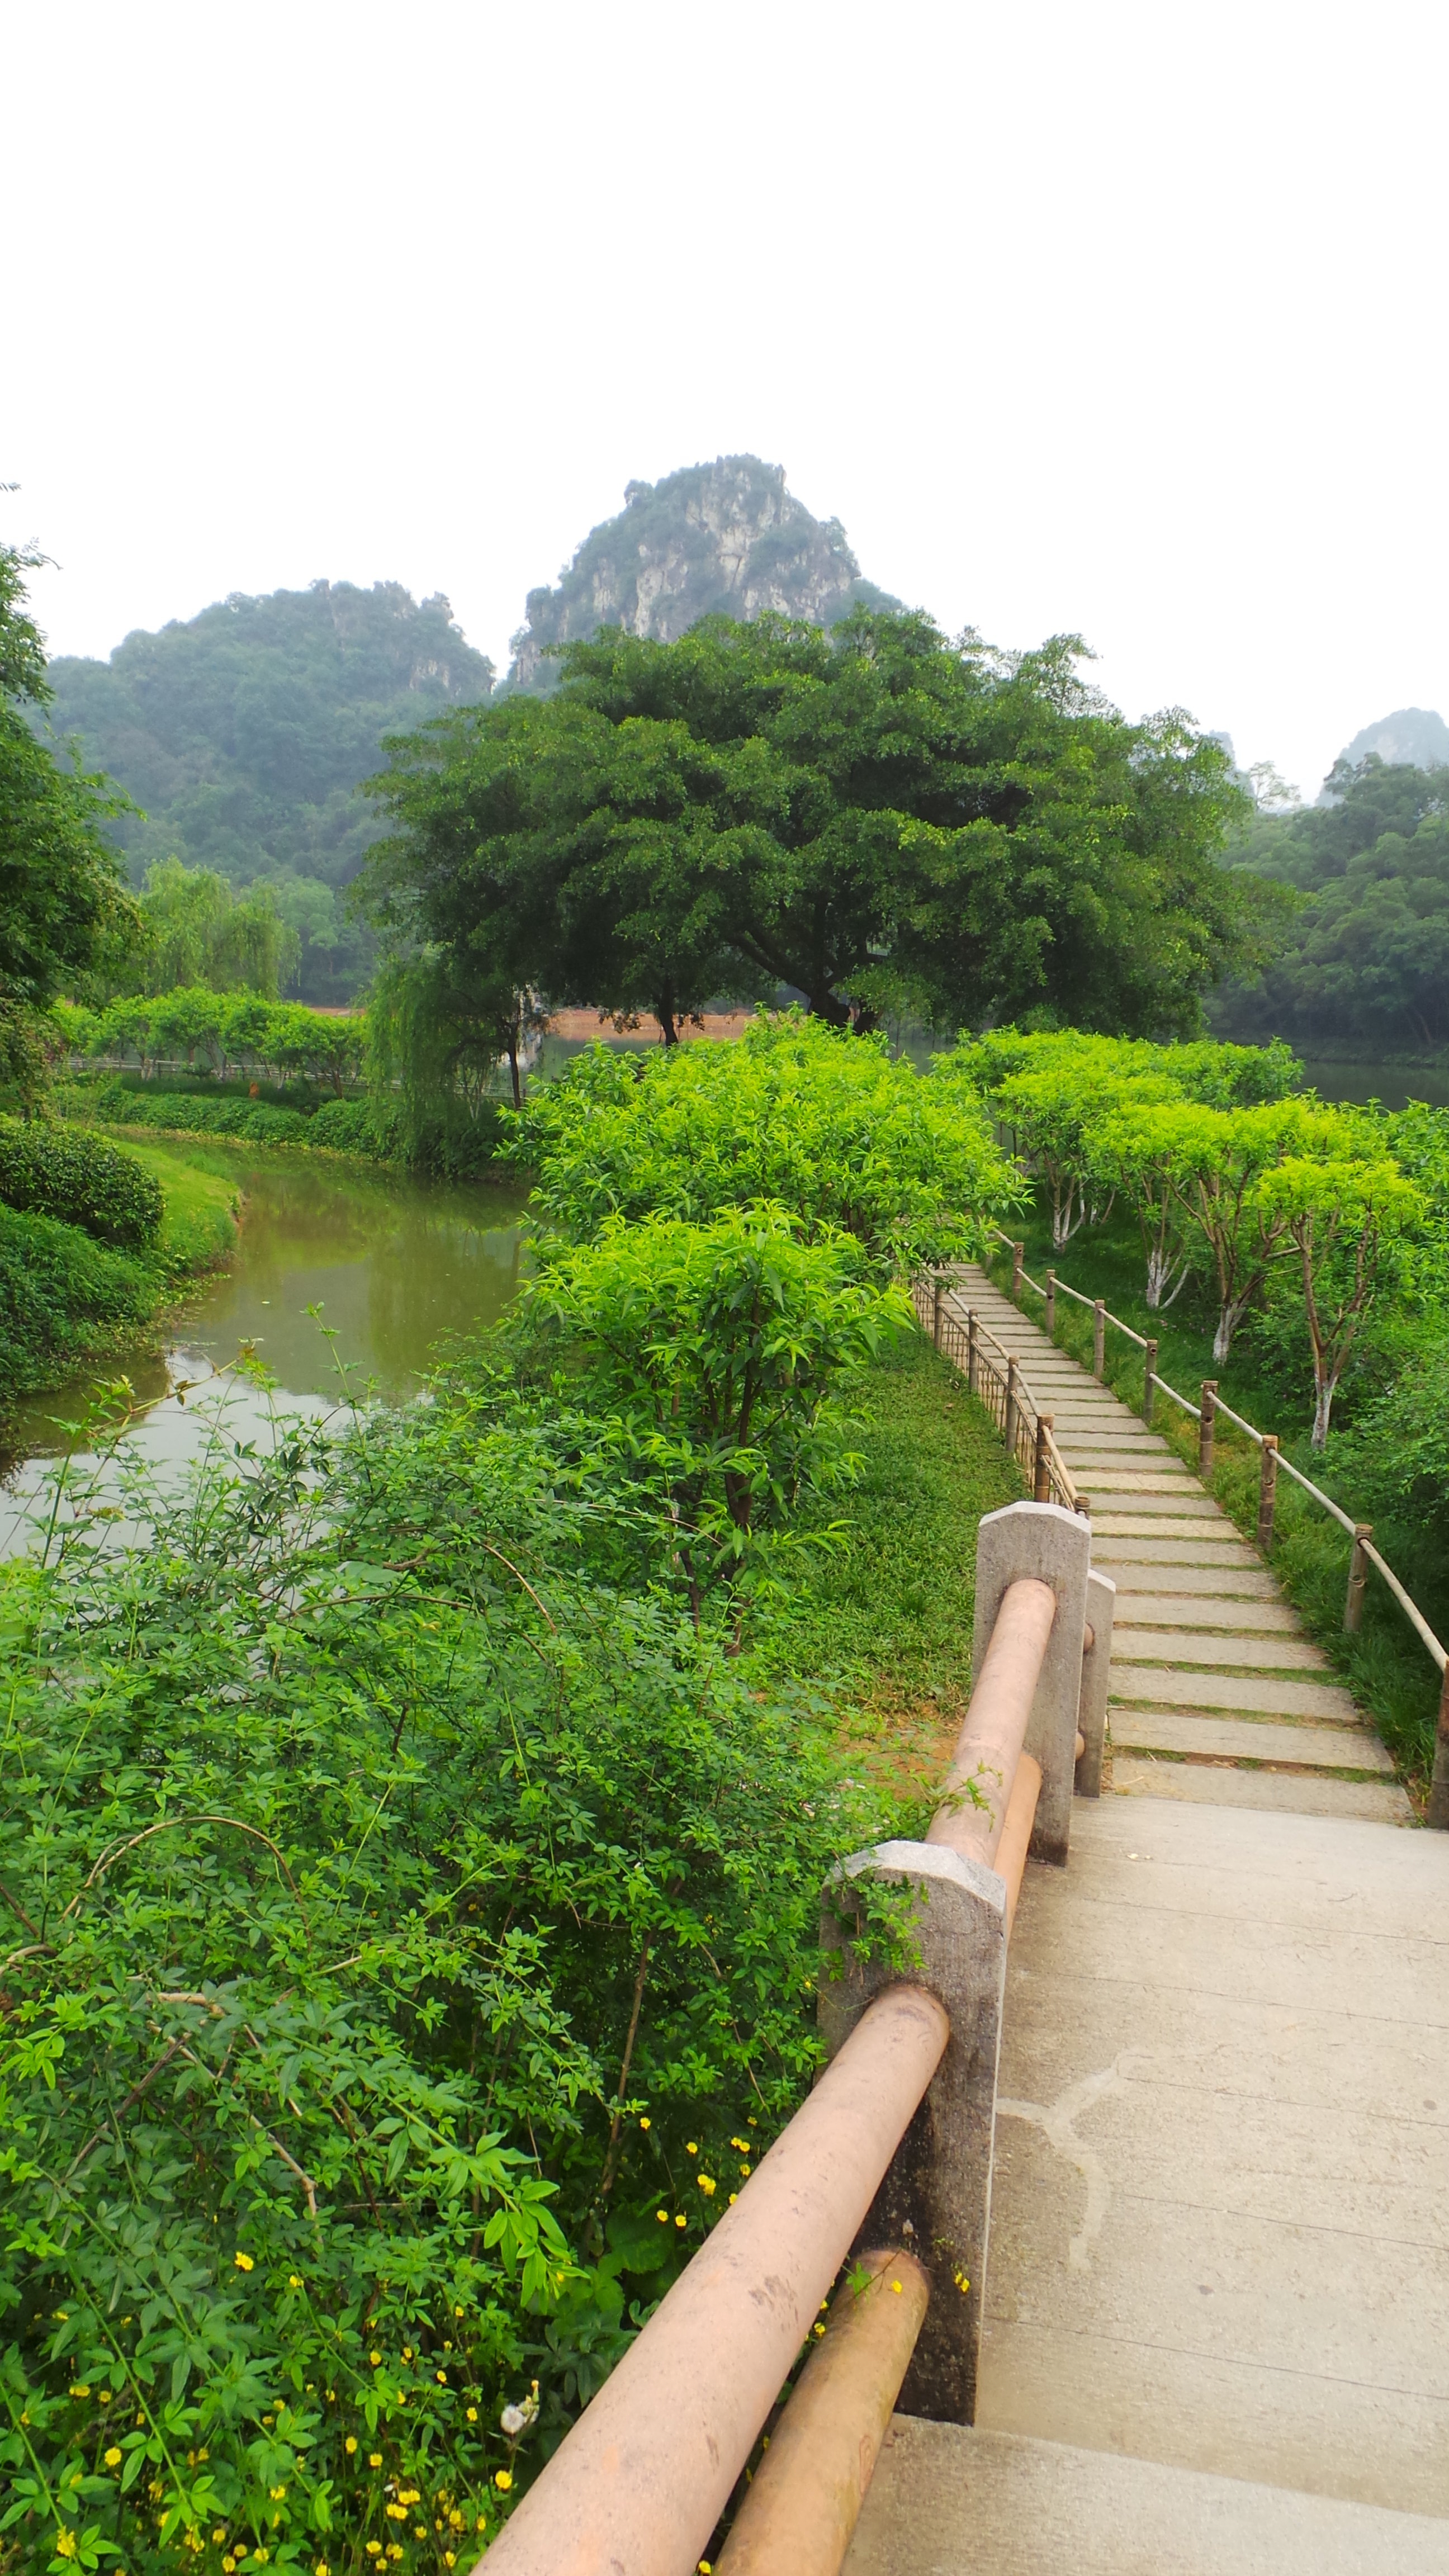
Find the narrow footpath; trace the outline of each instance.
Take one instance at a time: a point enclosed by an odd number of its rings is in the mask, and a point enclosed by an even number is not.
[[[1268,1567],[1160,1438],[1025,1319],[979,1270],[962,1271],[953,1292],[1017,1358],[1092,1513],[1094,1563],[1117,1584],[1108,1767],[1102,1799],[1075,1801],[1068,1868],[1029,1867],[1009,1956],[978,2424],[970,2429],[895,2419],[845,2567],[858,2576],[1315,2576],[1449,2576],[1449,1837],[1419,1831],[1385,1750],[1283,1599]]]

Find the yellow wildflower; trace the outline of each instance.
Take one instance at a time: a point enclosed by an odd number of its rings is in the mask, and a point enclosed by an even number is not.
[[[493,2484],[501,2492],[506,2492],[511,2489],[513,2482],[511,2471],[505,2469],[501,2469],[494,2474]]]
[[[398,2521],[403,2521],[407,2519],[407,2507],[397,2501],[391,2501],[384,2508],[386,2517]]]
[[[656,2212],[659,2223],[667,2223],[667,2214],[662,2208]]]
[[[686,2143],[686,2152],[692,2155],[698,2154],[698,2147],[696,2142],[691,2141]]]
[[[652,2124],[650,2118],[646,2116],[640,2116],[639,2125],[641,2130],[646,2132],[650,2130]]]
[[[402,2350],[402,2359],[406,2362],[410,2362],[414,2356],[413,2348],[409,2346],[404,2346]]]
[[[435,2378],[437,2382],[445,2386],[447,2385],[447,2376],[444,2370],[440,2369],[435,2372]]]
[[[380,2468],[383,2463],[381,2454],[374,2452],[369,2454],[369,2465],[375,2469]]]
[[[676,2227],[681,2228],[685,2227],[687,2223],[687,2219],[684,2213],[676,2214],[675,2223]]]
[[[302,2276],[291,2273],[289,2277],[289,2287],[295,2290],[304,2287]]]
[[[344,2447],[346,2453],[351,2455],[356,2453],[358,2446],[357,2438],[349,2435],[345,2440]]]
[[[254,2259],[249,2255],[239,2250],[234,2253],[234,2263],[236,2268],[244,2273],[249,2273],[255,2268]]]
[[[236,2568],[236,2561],[234,2556],[229,2554],[224,2556],[222,2562],[223,2576],[233,2576]]]
[[[330,2576],[330,2570],[328,2564],[325,2560],[319,2560],[314,2567],[314,2576]]]
[[[478,2411],[476,2407],[470,2405],[466,2410],[466,2419],[471,2423],[476,2423],[478,2419]]]
[[[444,2564],[451,2568],[455,2563],[455,2553],[450,2550],[445,2550],[443,2554]]]
[[[55,2553],[62,2558],[74,2558],[76,2554],[76,2540],[74,2531],[67,2527],[63,2527],[58,2531],[55,2543]]]
[[[81,2383],[71,2385],[68,2392],[73,2399],[85,2399],[91,2394],[89,2384]]]
[[[697,2178],[699,2189],[708,2197],[714,2195],[717,2187],[715,2179],[702,2171]]]
[[[377,2350],[369,2351],[369,2362],[374,2368],[380,2366],[382,2358],[381,2354]]]
[[[368,2540],[365,2545],[368,2554],[374,2556],[382,2556],[382,2544],[375,2540]]]
[[[104,2464],[111,2469],[121,2464],[122,2452],[119,2446],[111,2445],[104,2454]]]
[[[896,2294],[902,2294],[902,2283],[898,2280],[894,2280],[890,2285],[892,2292]]]

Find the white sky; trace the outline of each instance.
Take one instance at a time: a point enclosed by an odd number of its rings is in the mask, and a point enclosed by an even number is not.
[[[374,0],[153,0],[0,0],[10,269],[0,386],[0,533],[36,537],[59,564],[34,590],[54,651],[94,653],[226,594],[337,578],[446,590],[467,633],[502,665],[529,586],[550,579],[630,479],[743,448],[782,463],[807,507],[843,520],[866,573],[910,602],[1009,645],[1076,628],[1097,648],[1098,678],[1130,713],[1176,701],[1311,792],[1357,728],[1405,703],[1449,709],[1445,520],[1445,10],[1393,0],[1181,0],[731,1],[374,4]]]

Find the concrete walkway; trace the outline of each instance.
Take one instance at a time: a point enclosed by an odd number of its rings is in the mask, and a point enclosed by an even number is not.
[[[896,2419],[845,2567],[854,2576],[1315,2576],[1449,2576],[1449,1837],[1416,1832],[1381,1745],[1319,1659],[1261,1562],[1169,1451],[977,1275],[961,1284],[1054,1415],[1062,1451],[1093,1504],[1094,1559],[1118,1582],[1108,1794],[1074,1804],[1069,1867],[1029,1867],[1008,1961],[978,2427],[968,2430]]]

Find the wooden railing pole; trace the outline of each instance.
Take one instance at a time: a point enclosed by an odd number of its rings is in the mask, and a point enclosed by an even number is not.
[[[979,1378],[977,1332],[977,1317],[974,1309],[968,1309],[967,1322],[968,1363],[967,1368],[968,1391],[973,1395],[979,1394]]]
[[[1438,1711],[1434,1762],[1425,1822],[1432,1828],[1449,1831],[1449,1665],[1445,1666]]]
[[[1054,1336],[1056,1292],[1056,1275],[1054,1269],[1049,1267],[1045,1273],[1045,1328],[1049,1338]]]
[[[1013,1302],[1020,1304],[1024,1263],[1024,1241],[1013,1241],[1012,1246],[1013,1262],[1011,1292]]]
[[[1018,1420],[1018,1395],[1017,1391],[1018,1359],[1012,1355],[1008,1360],[1005,1414],[1003,1429],[1004,1442],[1010,1456],[1015,1456]]]
[[[1199,1421],[1199,1475],[1207,1482],[1211,1481],[1214,1465],[1215,1399],[1217,1391],[1217,1381],[1201,1381],[1201,1403]]]
[[[1105,1377],[1105,1300],[1099,1299],[1094,1302],[1093,1329],[1093,1375],[1100,1380]]]
[[[1258,1547],[1266,1553],[1273,1541],[1278,1442],[1277,1436],[1264,1434],[1262,1439],[1259,1500],[1256,1538]]]
[[[1039,1504],[1051,1501],[1051,1466],[1049,1440],[1054,1418],[1050,1415],[1039,1415],[1036,1422],[1033,1482],[1033,1500]]]
[[[942,1335],[942,1319],[944,1292],[944,1283],[938,1274],[933,1281],[933,1339],[935,1348],[939,1351],[941,1347]]]
[[[1157,1339],[1148,1338],[1145,1345],[1145,1370],[1142,1418],[1147,1427],[1151,1427],[1154,1415],[1158,1346]]]
[[[1367,1560],[1364,1553],[1364,1542],[1372,1536],[1372,1524],[1357,1524],[1355,1530],[1346,1589],[1343,1628],[1346,1633],[1355,1634],[1360,1630],[1367,1568]]]

